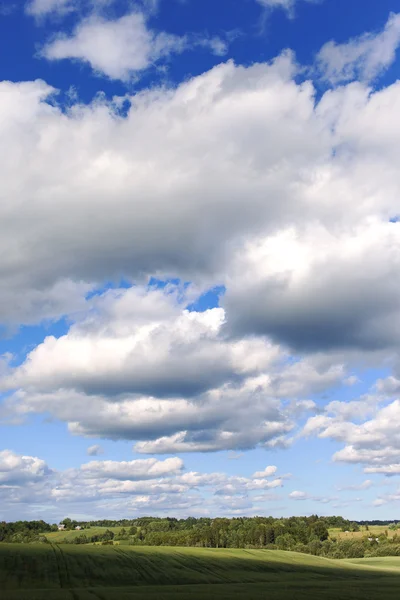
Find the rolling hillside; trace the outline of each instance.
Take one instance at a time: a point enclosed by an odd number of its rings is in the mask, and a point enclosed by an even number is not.
[[[303,599],[356,600],[362,599],[386,600],[397,599],[400,585],[400,559],[376,559],[369,561],[334,561],[296,553],[274,551],[177,548],[144,548],[88,546],[28,545],[13,545],[1,544],[0,549],[0,585],[2,600],[90,600],[167,599],[225,599],[235,598],[279,600]]]

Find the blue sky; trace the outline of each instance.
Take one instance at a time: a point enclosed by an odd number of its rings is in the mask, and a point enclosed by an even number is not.
[[[212,0],[34,0],[0,4],[0,225],[1,229],[0,296],[0,519],[132,517],[147,513],[172,516],[341,514],[352,519],[395,519],[400,495],[400,337],[400,253],[398,156],[400,147],[399,84],[400,14],[395,0],[219,0],[217,8]]]

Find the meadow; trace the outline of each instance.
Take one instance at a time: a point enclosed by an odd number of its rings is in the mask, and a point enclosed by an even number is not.
[[[360,531],[354,532],[347,531],[343,531],[339,528],[329,528],[329,535],[330,539],[335,538],[339,540],[356,539],[362,539],[366,537],[378,537],[387,534],[388,539],[392,539],[396,534],[399,534],[399,531],[387,528],[389,526],[374,526],[370,525],[367,530],[365,526],[360,526]]]
[[[123,528],[121,526],[113,527],[107,527],[93,526],[80,531],[72,530],[68,530],[52,532],[48,532],[44,533],[47,539],[52,543],[59,543],[65,540],[72,542],[75,538],[80,536],[84,534],[88,536],[99,535],[104,534],[108,530],[112,531],[114,534],[118,534]]]
[[[145,600],[227,599],[310,600],[316,599],[335,600],[357,600],[361,599],[390,600],[398,599],[400,584],[400,558],[381,558],[357,560],[333,560],[290,552],[262,550],[210,549],[190,548],[139,548],[112,546],[84,546],[49,544],[0,544],[0,586],[2,600]]]

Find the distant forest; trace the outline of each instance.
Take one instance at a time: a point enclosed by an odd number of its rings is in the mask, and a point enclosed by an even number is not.
[[[277,519],[272,517],[196,518],[190,517],[186,519],[144,517],[136,519],[81,521],[77,521],[67,518],[62,521],[66,535],[64,539],[57,539],[57,544],[125,544],[137,546],[179,546],[213,548],[262,548],[294,551],[333,558],[358,558],[376,556],[400,556],[400,536],[397,532],[400,527],[400,521],[368,521],[352,522],[341,517],[320,517],[314,515],[310,517],[294,517]],[[11,523],[0,522],[0,542],[15,543],[53,543],[50,534],[59,530],[59,525],[51,525],[43,521],[19,521]],[[332,529],[355,534],[345,539],[340,538]],[[370,527],[381,527],[378,534],[369,531]],[[77,534],[68,538],[68,531],[73,531]]]

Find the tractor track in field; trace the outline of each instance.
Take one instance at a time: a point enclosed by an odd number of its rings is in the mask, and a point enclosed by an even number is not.
[[[71,595],[73,600],[79,600],[79,594],[72,588],[71,584],[71,580],[69,571],[67,561],[63,552],[58,544],[51,544],[53,550],[55,555],[60,586],[61,590],[62,589],[68,590]]]
[[[64,578],[61,572],[60,560],[55,546],[52,542],[51,544],[52,550],[53,550],[56,562],[57,571],[59,580],[59,584],[61,589],[65,589],[64,580]]]

